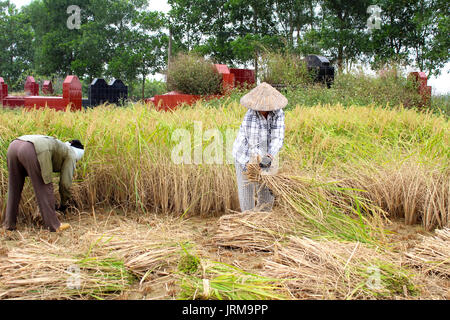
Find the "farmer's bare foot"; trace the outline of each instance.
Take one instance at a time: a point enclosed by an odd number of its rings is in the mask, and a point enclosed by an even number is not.
[[[57,232],[61,232],[69,228],[70,228],[70,224],[66,223],[61,223],[60,227],[57,230]]]

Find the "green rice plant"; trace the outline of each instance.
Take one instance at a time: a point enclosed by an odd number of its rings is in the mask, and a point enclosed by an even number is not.
[[[389,298],[397,296],[410,296],[414,297],[419,295],[419,291],[413,281],[414,275],[411,271],[393,263],[380,260],[375,260],[367,264],[361,266],[355,265],[355,273],[359,273],[363,279],[361,283],[357,285],[354,291],[358,290],[362,290],[375,297],[380,298]],[[378,279],[371,279],[374,275],[376,269]],[[347,297],[351,300],[353,293]],[[372,272],[368,272],[368,270],[372,270]]]
[[[222,263],[202,260],[203,274],[189,275],[182,277],[180,284],[181,290],[179,295],[179,299],[195,299],[230,300],[270,300],[287,299],[287,296],[282,292],[280,284],[282,281],[261,276],[256,274],[250,273],[236,267]]]
[[[186,248],[183,244],[180,244],[184,252],[184,253],[180,260],[178,264],[178,271],[182,273],[189,274],[191,274],[196,273],[200,265],[200,259],[194,255],[190,254]]]
[[[123,292],[127,287],[137,280],[126,268],[123,261],[116,258],[108,257],[84,257],[77,262],[81,271],[81,275],[85,273],[89,275],[89,288],[84,289],[83,285],[79,290],[75,289],[73,292],[82,295],[87,295],[97,299],[102,299],[107,296]]]

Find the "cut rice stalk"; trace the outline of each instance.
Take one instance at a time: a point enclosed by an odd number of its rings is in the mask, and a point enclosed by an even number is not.
[[[422,242],[417,245],[412,251],[405,253],[408,265],[421,269],[425,273],[430,273],[439,275],[450,279],[450,228],[443,228],[445,229],[435,231],[436,235],[434,236],[422,236]]]

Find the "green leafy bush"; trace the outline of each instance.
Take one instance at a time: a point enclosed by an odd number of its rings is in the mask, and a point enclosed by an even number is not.
[[[195,54],[185,54],[181,53],[171,60],[167,75],[167,86],[170,91],[175,91],[187,94],[200,95],[204,95],[217,94],[221,92],[221,76],[216,69],[213,63]]]
[[[304,60],[298,55],[290,53],[276,53],[270,52],[263,55],[260,76],[262,81],[273,85],[290,86],[297,86],[312,83],[312,76],[308,69]]]

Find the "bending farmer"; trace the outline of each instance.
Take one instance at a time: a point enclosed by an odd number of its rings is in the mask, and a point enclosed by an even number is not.
[[[242,98],[240,103],[249,109],[245,116],[236,139],[233,146],[233,154],[235,162],[239,197],[241,212],[255,209],[255,190],[258,194],[257,201],[257,209],[261,211],[270,211],[273,205],[274,197],[269,189],[248,181],[244,173],[248,164],[251,159],[260,158],[260,167],[267,171],[272,166],[272,162],[280,150],[283,145],[285,129],[285,117],[282,109],[287,105],[288,101],[281,93],[267,83],[262,83]]]
[[[11,143],[8,149],[7,158],[9,175],[8,198],[4,225],[7,230],[15,230],[19,204],[26,176],[30,177],[35,193],[38,205],[46,228],[53,232],[58,231],[62,231],[70,226],[66,223],[61,224],[58,219],[55,210],[55,199],[52,181],[52,172],[60,172],[60,177],[59,190],[61,198],[60,210],[63,211],[67,208],[67,202],[71,195],[70,190],[76,162],[80,160],[84,153],[84,148],[79,140],[74,140],[64,143],[59,140],[52,137],[40,135],[26,135],[18,138]]]

